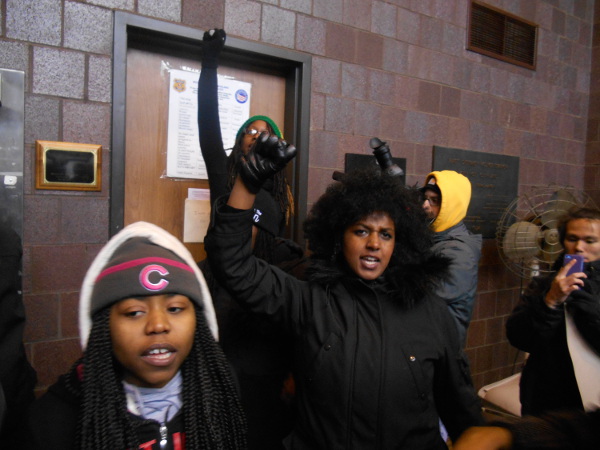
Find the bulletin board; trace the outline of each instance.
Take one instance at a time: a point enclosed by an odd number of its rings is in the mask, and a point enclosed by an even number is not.
[[[166,158],[170,69],[199,71],[203,31],[124,13],[115,13],[115,26],[113,114],[113,147],[111,165],[111,236],[124,226],[139,220],[155,223],[183,240],[185,202],[190,188],[209,189],[207,180],[166,177]],[[219,75],[226,75],[251,84],[252,88],[250,115],[263,114],[270,116],[282,127],[287,140],[302,150],[287,173],[297,205],[306,205],[306,186],[308,163],[308,121],[310,82],[310,58],[305,55],[239,40],[228,36],[219,67]],[[305,216],[304,208],[297,208],[287,236],[300,241],[301,224]],[[185,243],[197,261],[205,257],[202,243]]]

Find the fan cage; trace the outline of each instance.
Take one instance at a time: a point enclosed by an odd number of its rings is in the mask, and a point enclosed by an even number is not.
[[[596,208],[594,201],[586,193],[571,186],[548,185],[543,187],[535,187],[531,192],[519,196],[512,201],[506,209],[500,219],[497,226],[496,237],[497,246],[501,260],[509,270],[520,277],[529,279],[541,275],[553,272],[553,265],[562,252],[563,248],[558,236],[557,224],[561,216],[574,206]],[[537,226],[537,232],[533,232]]]

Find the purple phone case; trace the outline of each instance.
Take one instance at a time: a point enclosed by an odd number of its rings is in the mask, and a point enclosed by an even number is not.
[[[578,272],[583,272],[584,268],[584,258],[582,255],[570,254],[565,254],[563,264],[564,265],[568,264],[574,258],[577,262],[569,270],[566,275],[567,276],[573,273]]]

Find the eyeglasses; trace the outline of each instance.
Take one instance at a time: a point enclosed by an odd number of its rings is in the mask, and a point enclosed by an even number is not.
[[[423,202],[427,201],[429,202],[431,206],[439,206],[441,201],[440,197],[439,196],[431,197],[424,196],[424,198]]]
[[[258,131],[260,130],[252,129],[247,129],[246,132],[246,134],[252,137],[258,136],[259,135],[263,132],[267,133],[267,136],[270,136],[270,134],[268,130]]]

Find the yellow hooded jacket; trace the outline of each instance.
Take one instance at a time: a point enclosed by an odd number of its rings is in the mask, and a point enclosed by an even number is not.
[[[454,171],[445,170],[432,172],[427,176],[425,187],[429,184],[436,184],[441,194],[441,203],[438,216],[430,226],[435,231],[433,251],[450,257],[452,261],[449,268],[450,277],[437,291],[438,296],[445,301],[456,322],[461,340],[464,345],[475,301],[478,281],[478,266],[481,255],[482,236],[471,234],[462,221],[466,215],[471,196],[471,183],[465,176]]]
[[[468,178],[461,174],[450,170],[433,171],[427,176],[424,188],[431,184],[437,185],[441,193],[441,204],[439,213],[437,217],[431,225],[432,230],[436,232],[441,232],[456,225],[463,220],[466,215],[469,205],[471,197],[471,184]]]

